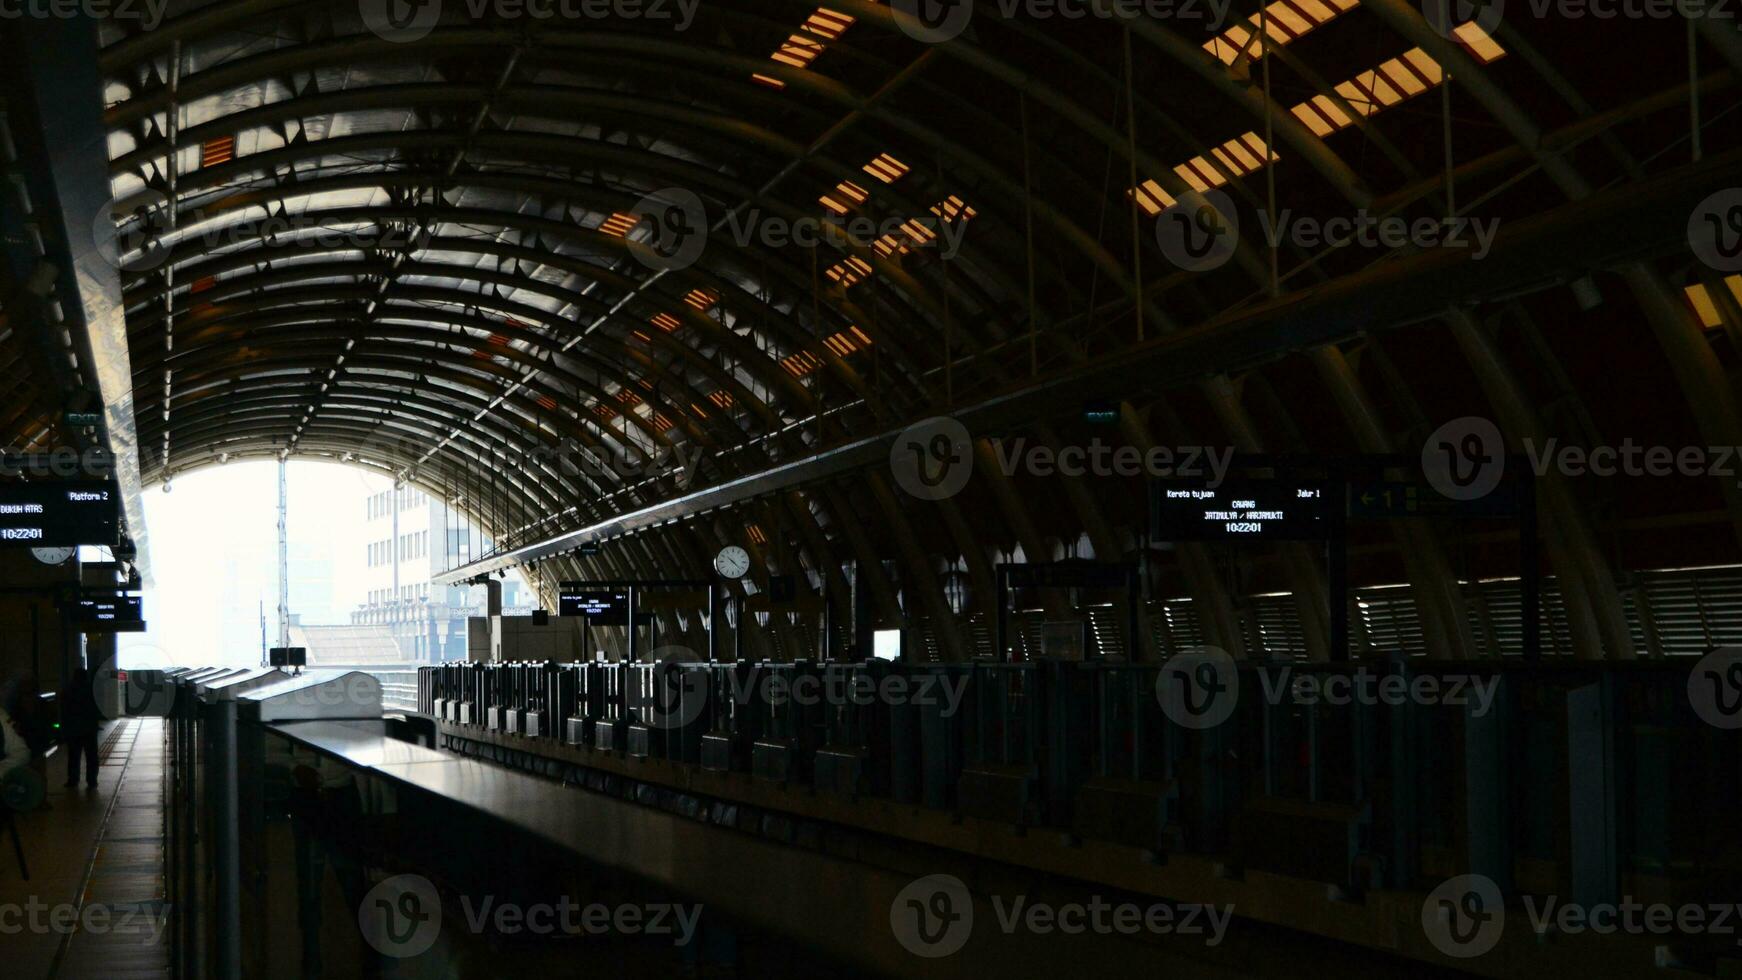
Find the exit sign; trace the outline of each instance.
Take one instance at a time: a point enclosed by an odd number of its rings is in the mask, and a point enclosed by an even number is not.
[[[1120,417],[1119,403],[1107,401],[1095,401],[1085,404],[1083,412],[1084,422],[1097,425],[1113,425],[1118,424]]]
[[[75,412],[69,411],[64,414],[64,419],[67,425],[78,428],[96,427],[102,425],[103,417],[101,413],[93,412]]]
[[[1447,497],[1425,483],[1392,481],[1351,482],[1349,493],[1347,516],[1359,520],[1445,518],[1517,518],[1523,509],[1519,494],[1524,491],[1515,483],[1503,483],[1485,496],[1469,500],[1460,500]]]

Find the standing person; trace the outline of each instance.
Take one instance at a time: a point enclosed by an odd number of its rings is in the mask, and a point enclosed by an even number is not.
[[[61,693],[61,737],[68,750],[66,787],[71,788],[77,785],[81,758],[85,761],[87,787],[96,788],[98,772],[97,745],[98,726],[102,718],[95,699],[91,675],[87,669],[79,668],[74,671],[68,688]]]

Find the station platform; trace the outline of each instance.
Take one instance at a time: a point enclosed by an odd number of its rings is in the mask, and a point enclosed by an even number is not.
[[[169,976],[170,952],[164,900],[163,820],[166,770],[163,720],[133,718],[107,722],[100,737],[98,786],[63,788],[65,756],[58,752],[48,760],[47,806],[18,816],[17,823],[30,877],[22,878],[10,840],[0,843],[0,956],[10,976],[53,978],[160,978]]]

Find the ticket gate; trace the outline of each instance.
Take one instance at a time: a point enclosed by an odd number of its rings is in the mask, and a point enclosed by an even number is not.
[[[1230,662],[1228,680],[1242,693],[1223,716],[1210,721],[1174,715],[1165,691],[1184,680],[1163,664],[1045,661],[1016,664],[763,663],[500,665],[425,668],[419,684],[459,698],[458,718],[497,708],[499,738],[514,723],[530,752],[545,738],[545,712],[561,713],[563,743],[584,750],[669,761],[843,798],[877,797],[1011,826],[1044,827],[1136,849],[1159,862],[1172,852],[1212,855],[1233,874],[1245,869],[1319,882],[1350,896],[1473,868],[1497,881],[1598,900],[1618,889],[1623,867],[1695,866],[1705,817],[1715,806],[1742,804],[1738,736],[1700,723],[1686,701],[1687,665],[1668,663],[1577,665],[1512,662],[1438,662],[1401,657],[1352,663]],[[1444,704],[1302,701],[1299,691],[1381,684],[1388,690],[1399,684],[1480,685],[1482,703]],[[1508,758],[1523,752],[1543,778],[1521,787],[1509,774]],[[455,724],[448,734],[461,739],[481,722]],[[1701,773],[1698,779],[1665,779],[1676,771]]]
[[[171,717],[170,788],[166,801],[166,899],[179,910],[171,971],[177,978],[242,978],[246,951],[271,929],[254,894],[267,873],[256,833],[264,826],[262,725],[339,718],[370,718],[380,725],[383,714],[380,681],[365,673],[313,670],[290,676],[275,668],[215,668],[185,671],[172,677],[175,693]]]

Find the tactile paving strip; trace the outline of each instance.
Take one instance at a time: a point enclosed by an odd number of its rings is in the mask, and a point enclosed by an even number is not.
[[[163,721],[157,718],[129,719],[116,726],[101,748],[101,779],[114,779],[115,797],[99,835],[79,902],[81,926],[65,937],[51,973],[53,980],[88,978],[167,978],[169,971],[168,911],[164,900],[163,812],[164,808]]]

